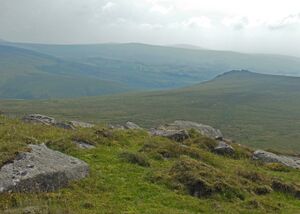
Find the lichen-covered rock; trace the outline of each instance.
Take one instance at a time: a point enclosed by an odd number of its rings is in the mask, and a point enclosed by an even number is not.
[[[150,132],[151,135],[156,136],[166,137],[170,139],[178,142],[182,142],[190,137],[189,136],[188,132],[185,130],[165,130],[155,129],[151,129]]]
[[[261,150],[258,150],[253,153],[253,159],[255,160],[259,160],[266,163],[279,163],[291,168],[300,169],[300,158],[288,156],[281,155],[277,155],[273,153]]]
[[[53,191],[68,185],[70,181],[85,178],[89,173],[89,168],[86,163],[78,159],[50,149],[43,145],[28,145],[31,151],[20,153],[14,161],[3,166],[0,171],[0,192],[48,192]]]
[[[32,123],[40,123],[46,125],[54,125],[56,124],[56,120],[53,118],[45,115],[37,114],[31,114],[26,116],[25,116],[21,119],[25,122]]]
[[[217,146],[214,148],[214,152],[219,154],[226,155],[230,155],[234,154],[235,151],[233,147],[225,142],[221,141],[219,141]]]
[[[126,121],[125,127],[124,125],[125,129],[132,129],[130,130],[137,129],[142,129],[140,126],[132,122],[128,121],[127,123]]]
[[[222,139],[223,137],[221,131],[210,126],[201,124],[199,123],[188,121],[176,120],[174,122],[163,126],[164,129],[175,130],[188,130],[193,129],[198,132],[204,136],[214,139]]]

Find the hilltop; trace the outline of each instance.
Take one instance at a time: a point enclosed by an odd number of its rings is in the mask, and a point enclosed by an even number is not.
[[[214,149],[217,144],[216,140],[209,138],[193,130],[188,131],[189,138],[185,139],[151,136],[146,130],[136,127],[128,129],[112,128],[100,124],[90,128],[64,129],[47,124],[36,124],[26,123],[1,116],[0,121],[1,126],[0,133],[0,165],[11,164],[16,156],[20,158],[19,153],[34,152],[26,149],[28,145],[44,143],[47,147],[77,158],[87,163],[91,171],[87,178],[71,182],[68,186],[55,191],[35,193],[0,193],[0,211],[7,213],[94,213],[98,212],[111,213],[129,212],[134,213],[220,213],[295,213],[299,211],[300,204],[299,197],[300,188],[298,179],[300,175],[299,169],[289,168],[278,163],[264,163],[252,159],[253,150],[235,143],[230,143],[234,153],[217,153]],[[94,146],[90,149],[83,149],[74,143],[80,141]],[[47,120],[52,123],[55,119]],[[2,174],[0,169],[0,179]],[[48,182],[52,182],[50,177]]]
[[[15,47],[5,44],[0,44],[0,70],[1,74],[0,85],[0,98],[5,98],[28,99],[73,97],[74,97],[109,94],[118,93],[131,90],[127,86],[117,82],[110,81],[93,78],[88,76],[83,73],[79,73],[78,70],[92,70],[87,66],[81,66],[75,63],[68,62],[49,55],[26,49]],[[72,72],[72,75],[67,74]]]

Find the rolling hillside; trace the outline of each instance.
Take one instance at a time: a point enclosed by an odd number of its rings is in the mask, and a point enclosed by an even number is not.
[[[87,96],[96,95],[110,94],[128,90],[130,89],[121,83],[92,78],[77,72],[79,68],[76,64],[67,62],[51,56],[33,51],[0,44],[0,72],[1,76],[0,81],[0,98],[8,98],[27,99],[71,97]],[[84,71],[85,67],[80,68]]]
[[[94,95],[109,94],[113,92],[126,91],[124,87],[137,91],[171,89],[184,87],[188,86],[212,79],[228,70],[241,69],[245,69],[260,73],[288,75],[299,76],[300,58],[276,55],[246,54],[224,51],[219,51],[158,46],[132,43],[128,44],[102,44],[80,45],[54,45],[32,44],[12,43],[4,42],[5,45],[22,51],[23,56],[27,50],[29,60],[19,63],[19,54],[12,54],[8,51],[2,51],[2,59],[0,63],[0,67],[7,67],[7,71],[14,74],[17,80],[12,82],[7,82],[3,80],[6,85],[0,92],[2,97],[13,98],[25,98],[74,97],[89,95]],[[35,76],[25,79],[21,74],[25,68],[31,72],[38,70],[50,76],[46,78]],[[27,87],[21,92],[13,93],[10,91],[18,91],[14,87],[19,87],[21,81],[26,83]],[[45,92],[54,85],[54,89],[59,88],[59,93],[51,93],[48,96]],[[38,58],[35,62],[30,59],[34,52]],[[57,88],[57,79],[61,79],[61,83]],[[45,88],[38,86],[40,83],[45,84]],[[83,84],[92,88],[86,89]],[[63,78],[68,82],[64,84]],[[101,86],[99,91],[97,86]],[[72,88],[71,92],[67,89]],[[78,83],[82,81],[83,85]],[[31,63],[35,63],[34,67]],[[72,86],[68,88],[68,84]]]
[[[93,97],[77,99],[45,101],[0,101],[1,110],[14,115],[29,113],[42,113],[63,118],[77,118],[93,121],[118,123],[130,120],[147,127],[160,124],[178,119],[182,119],[196,121],[211,125],[221,129],[227,136],[237,140],[242,143],[257,147],[300,151],[299,137],[300,119],[300,78],[257,74],[245,71],[233,71],[217,77],[212,81],[182,89],[165,91],[142,93],[132,93],[124,95]]]
[[[116,44],[102,44],[80,45],[54,45],[32,44],[23,44],[13,43],[16,45],[58,57],[84,63],[91,65],[104,65],[97,60],[102,60],[106,59],[111,60],[120,61],[124,63],[135,64],[148,68],[151,70],[143,72],[143,69],[139,69],[142,75],[151,72],[158,72],[164,74],[174,75],[181,78],[177,79],[178,84],[187,78],[191,82],[198,82],[211,79],[218,75],[223,73],[229,70],[244,69],[259,73],[271,74],[292,75],[300,76],[299,68],[300,64],[300,58],[279,55],[257,54],[245,54],[236,52],[199,49],[183,48],[150,45],[134,43]],[[133,69],[127,69],[123,65],[118,72],[122,72],[127,73]]]

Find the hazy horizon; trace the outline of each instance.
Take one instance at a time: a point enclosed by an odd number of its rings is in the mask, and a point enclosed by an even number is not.
[[[187,44],[214,50],[227,50],[246,53],[267,53],[296,56],[300,57],[300,2],[295,0],[277,1],[266,0],[262,2],[258,0],[250,1],[244,1],[230,0],[225,2],[196,0],[127,0],[55,0],[51,1],[41,0],[29,0],[25,1],[13,0],[1,0],[0,5],[0,38],[14,42],[22,42],[52,44],[88,44],[111,43],[139,43],[159,45]]]

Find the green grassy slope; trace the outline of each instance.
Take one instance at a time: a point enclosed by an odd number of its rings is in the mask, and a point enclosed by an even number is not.
[[[294,193],[299,187],[299,170],[288,169],[279,165],[269,164],[265,165],[252,161],[248,149],[234,144],[238,155],[225,157],[214,154],[208,148],[216,142],[202,137],[194,133],[192,139],[182,142],[185,146],[167,139],[156,137],[150,137],[145,131],[111,131],[100,125],[92,129],[66,130],[45,126],[38,125],[24,124],[19,121],[0,117],[0,165],[14,158],[16,152],[22,151],[30,143],[44,143],[51,148],[79,158],[87,162],[91,170],[88,178],[72,183],[70,187],[51,193],[27,194],[0,194],[0,212],[13,214],[24,213],[26,209],[36,213],[168,213],[172,214],[193,213],[226,213],[230,214],[241,213],[277,213],[294,214],[300,211],[300,200],[295,197]],[[96,149],[86,150],[79,150],[72,142],[73,138],[85,140],[95,145]],[[189,190],[195,182],[204,182],[203,186],[204,192],[199,198],[190,195]],[[286,191],[274,183],[289,186],[291,191]]]
[[[182,119],[196,121],[211,125],[221,129],[229,137],[236,139],[245,144],[257,147],[300,151],[299,135],[300,123],[300,78],[264,75],[240,71],[242,72],[233,72],[220,76],[212,81],[184,89],[146,93],[137,93],[122,95],[63,100],[49,100],[29,102],[0,100],[0,108],[4,111],[11,114],[42,113],[64,118],[77,118],[96,121],[117,123],[129,120],[136,122],[144,126],[149,127],[178,119]]]
[[[97,95],[110,94],[128,90],[128,87],[122,84],[110,81],[105,81],[100,79],[96,79],[76,72],[76,65],[73,65],[61,60],[47,55],[24,49],[4,45],[0,45],[0,72],[1,76],[0,81],[0,98],[12,98],[29,99],[58,97],[73,97]]]

